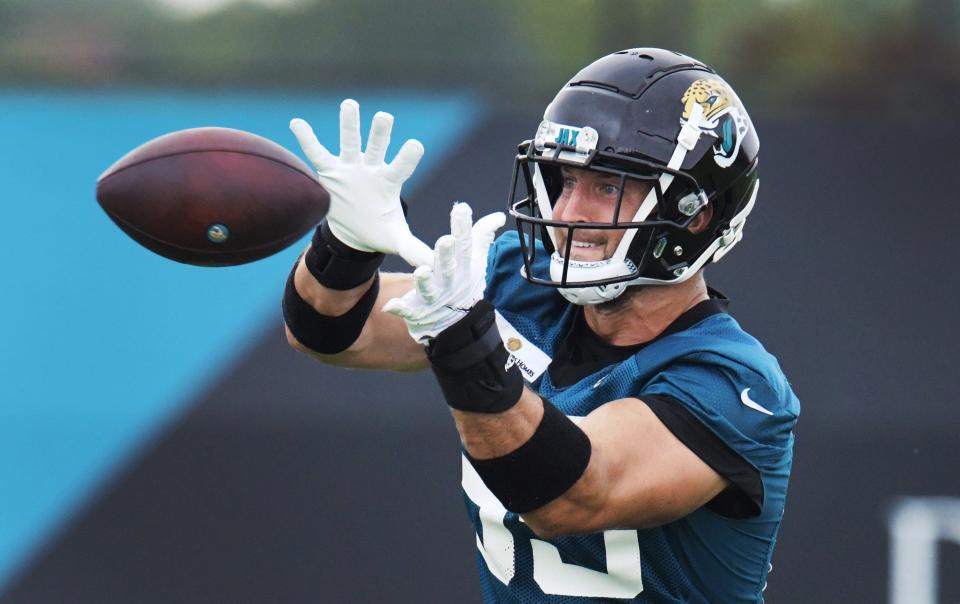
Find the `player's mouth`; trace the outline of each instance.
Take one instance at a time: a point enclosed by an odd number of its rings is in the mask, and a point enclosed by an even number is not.
[[[606,244],[606,240],[587,240],[573,239],[570,254],[572,260],[585,261],[600,261],[606,258],[605,252]]]

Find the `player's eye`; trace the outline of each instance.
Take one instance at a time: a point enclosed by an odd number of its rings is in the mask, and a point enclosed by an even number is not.
[[[618,195],[620,190],[619,186],[609,183],[601,185],[601,191],[604,196],[614,196]]]
[[[563,189],[571,189],[575,188],[576,184],[576,180],[570,177],[563,177]]]

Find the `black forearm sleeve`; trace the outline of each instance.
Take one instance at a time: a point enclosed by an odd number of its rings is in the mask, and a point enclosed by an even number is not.
[[[373,282],[370,288],[349,311],[342,315],[334,317],[320,314],[298,294],[294,282],[294,276],[299,259],[290,274],[286,283],[282,306],[284,321],[296,340],[313,351],[323,354],[335,354],[345,350],[357,340],[376,301],[379,290],[379,274],[375,273]]]
[[[497,458],[478,460],[467,454],[468,459],[491,492],[499,499],[508,510],[518,513],[525,513],[536,509],[561,496],[577,482],[586,470],[592,451],[591,443],[586,433],[548,401],[543,399],[544,413],[541,422],[529,440],[511,453]]]

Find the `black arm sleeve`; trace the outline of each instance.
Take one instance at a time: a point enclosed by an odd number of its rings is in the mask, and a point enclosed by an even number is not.
[[[729,487],[706,504],[708,508],[726,517],[739,519],[754,517],[760,514],[763,504],[763,483],[759,470],[728,445],[684,407],[679,401],[665,395],[643,395],[642,399],[660,420],[679,440],[705,463],[731,483]]]

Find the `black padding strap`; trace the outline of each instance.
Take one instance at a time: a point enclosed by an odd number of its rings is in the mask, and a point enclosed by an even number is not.
[[[435,354],[436,361],[444,370],[461,371],[481,362],[499,349],[503,347],[503,343],[495,322],[491,322],[477,339],[458,350],[452,350],[445,354]]]
[[[353,249],[337,239],[330,229],[325,219],[317,228],[304,261],[308,270],[319,283],[328,288],[338,290],[349,290],[364,283],[377,272],[384,259],[384,253],[366,252]]]
[[[543,399],[544,415],[538,427],[529,440],[511,453],[497,458],[479,460],[465,454],[491,492],[499,499],[508,510],[520,514],[537,509],[561,496],[577,482],[586,470],[591,454],[591,443],[585,432],[548,401]]]
[[[294,278],[299,259],[287,279],[282,305],[284,320],[290,331],[299,342],[311,350],[323,354],[335,354],[345,350],[357,340],[375,303],[379,290],[379,274],[374,271],[374,280],[370,288],[349,311],[342,315],[334,317],[320,314],[300,296],[295,287]]]
[[[445,330],[427,346],[427,355],[447,403],[453,408],[464,411],[484,413],[499,413],[512,407],[519,399],[523,389],[523,378],[515,364],[508,364],[509,354],[505,349],[495,322],[494,306],[482,299],[459,321]]]

